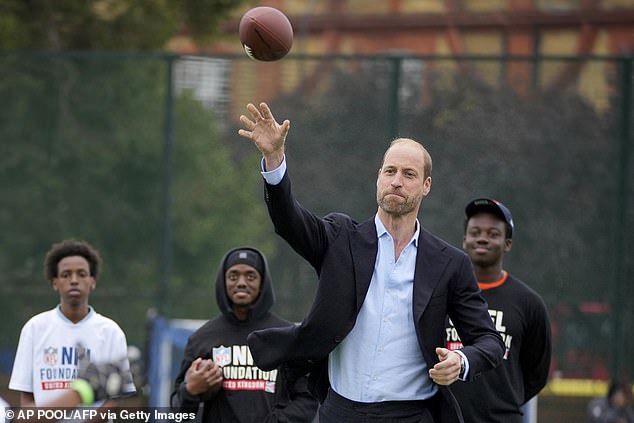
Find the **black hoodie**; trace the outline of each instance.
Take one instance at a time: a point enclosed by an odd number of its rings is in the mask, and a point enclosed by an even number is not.
[[[265,258],[260,251],[245,246],[229,251],[221,260],[216,279],[216,301],[222,314],[206,323],[189,337],[171,398],[171,407],[182,412],[196,412],[203,401],[202,423],[259,423],[288,422],[293,423],[312,422],[315,416],[318,403],[308,392],[306,378],[295,379],[287,369],[281,368],[268,372],[261,371],[253,362],[246,340],[249,333],[265,328],[287,326],[293,324],[269,312],[275,300],[269,269]],[[225,275],[227,257],[236,250],[252,250],[261,257],[264,269],[259,296],[250,309],[247,320],[239,321],[232,312],[232,304],[226,293]],[[185,388],[184,377],[191,363],[199,357],[204,359],[213,358],[215,362],[223,367],[224,380],[222,389],[212,398],[204,400],[199,396],[191,395]]]

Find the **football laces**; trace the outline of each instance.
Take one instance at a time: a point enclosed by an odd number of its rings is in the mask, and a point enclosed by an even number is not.
[[[255,60],[255,58],[252,51],[252,48],[245,44],[243,44],[243,47],[246,53],[251,59]]]

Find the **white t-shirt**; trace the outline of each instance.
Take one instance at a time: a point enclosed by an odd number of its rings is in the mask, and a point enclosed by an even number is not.
[[[7,409],[11,407],[10,406],[3,398],[0,398],[0,423],[4,423],[7,422],[6,413]]]
[[[22,329],[11,376],[9,388],[13,390],[33,393],[36,405],[48,403],[58,397],[63,390],[68,389],[71,381],[77,377],[78,365],[76,346],[80,344],[86,349],[91,362],[99,363],[125,359],[125,365],[129,367],[127,360],[127,345],[124,333],[114,321],[96,312],[91,307],[85,318],[75,324],[65,317],[59,305],[55,308],[39,314],[31,318]],[[131,381],[124,389],[125,392],[136,392],[134,385]]]

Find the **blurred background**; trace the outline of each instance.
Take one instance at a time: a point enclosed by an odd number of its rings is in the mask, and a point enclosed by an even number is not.
[[[465,204],[475,197],[489,196],[506,203],[515,217],[514,249],[506,258],[505,268],[539,292],[547,303],[553,327],[554,347],[550,383],[539,397],[539,422],[582,421],[589,398],[604,395],[609,379],[634,379],[634,226],[633,104],[634,0],[322,0],[235,1],[227,0],[142,1],[128,0],[1,0],[0,5],[0,230],[2,234],[0,301],[0,394],[16,406],[17,396],[6,389],[21,327],[33,315],[56,306],[58,299],[43,276],[43,257],[53,243],[66,238],[85,239],[101,251],[105,267],[90,301],[97,311],[118,321],[147,369],[175,366],[187,335],[199,321],[218,315],[212,288],[220,258],[229,248],[253,245],[269,256],[277,297],[275,313],[299,322],[312,301],[316,280],[313,270],[275,236],[265,210],[257,150],[236,133],[246,102],[268,101],[276,117],[293,121],[286,150],[297,199],[320,215],[336,209],[362,221],[376,213],[375,178],[385,147],[398,135],[423,141],[434,159],[433,188],[421,207],[420,222],[441,237],[461,247]],[[268,63],[251,61],[243,52],[237,34],[239,18],[249,7],[271,5],[287,13],[295,32],[293,49],[282,61]],[[159,361],[160,344],[167,342],[174,352],[171,364]],[[142,398],[151,398],[156,387],[149,382]],[[140,374],[141,385],[153,378]]]

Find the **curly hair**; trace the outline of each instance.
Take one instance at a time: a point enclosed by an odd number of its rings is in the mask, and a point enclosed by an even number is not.
[[[86,259],[89,264],[91,276],[96,279],[98,275],[101,264],[101,258],[98,251],[87,242],[73,239],[69,239],[53,244],[51,248],[46,255],[44,262],[44,270],[46,279],[51,283],[58,274],[58,265],[61,260],[67,257],[74,256],[80,256]]]

